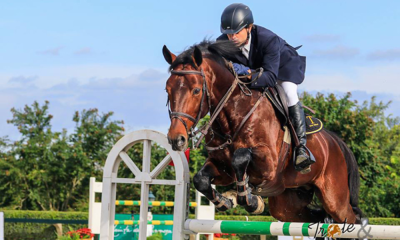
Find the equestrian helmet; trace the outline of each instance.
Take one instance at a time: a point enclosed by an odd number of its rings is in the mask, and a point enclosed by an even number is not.
[[[252,13],[249,7],[243,4],[239,3],[235,3],[230,5],[226,7],[222,14],[221,19],[221,25],[220,29],[223,34],[234,34],[240,31],[244,28],[253,23],[254,22]]]

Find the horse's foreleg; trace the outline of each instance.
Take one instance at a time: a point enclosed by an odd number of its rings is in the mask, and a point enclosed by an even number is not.
[[[248,184],[249,178],[246,172],[248,166],[252,159],[252,155],[250,150],[246,148],[242,148],[236,150],[233,156],[232,165],[235,171],[236,176],[237,194],[238,194],[237,199],[237,203],[242,206],[250,213],[257,214],[261,214],[264,210],[264,201],[260,196],[256,196],[251,194],[251,189]]]
[[[206,162],[203,166],[199,172],[194,176],[193,180],[195,188],[200,192],[210,201],[215,205],[218,211],[225,211],[229,209],[234,207],[232,200],[224,196],[216,190],[211,187],[212,182],[216,184],[227,185],[233,182],[233,179],[224,172],[223,171],[219,171],[212,161],[208,158]]]

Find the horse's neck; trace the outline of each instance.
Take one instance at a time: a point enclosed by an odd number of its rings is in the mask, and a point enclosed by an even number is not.
[[[249,112],[261,95],[261,92],[254,90],[252,96],[247,96],[241,92],[240,87],[237,85],[234,91],[225,105],[223,109],[219,114],[217,120],[221,133],[233,135],[238,129],[240,124],[244,118]],[[211,111],[211,116],[214,112],[215,108],[227,92],[230,87],[233,83],[234,79],[233,75],[229,71],[229,70],[216,63],[213,64],[215,65],[209,64],[212,70],[211,73],[212,77],[211,78],[210,89],[212,106]],[[267,99],[262,99],[262,103],[257,107],[262,109],[263,113],[256,114],[252,119],[258,121],[254,118],[260,118],[259,121],[270,121],[272,126],[277,126],[277,129],[269,129],[269,133],[276,130],[276,135],[278,136],[282,134],[279,122],[272,105]]]
[[[232,85],[234,81],[234,76],[230,73],[228,69],[219,65],[218,63],[213,62],[209,64],[211,77],[210,78],[209,88],[211,100],[210,114],[213,115],[215,111],[217,106],[228,91]],[[235,94],[237,94],[238,89],[235,89],[224,108],[222,110],[218,115],[218,117],[216,120],[221,129],[222,133],[228,134],[232,130],[228,120],[230,115],[231,115],[230,111],[226,107],[232,100]]]

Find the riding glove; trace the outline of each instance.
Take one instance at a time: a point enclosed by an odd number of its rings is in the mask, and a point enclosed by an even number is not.
[[[233,67],[235,71],[238,75],[246,75],[250,73],[248,71],[250,68],[238,63],[233,63]]]

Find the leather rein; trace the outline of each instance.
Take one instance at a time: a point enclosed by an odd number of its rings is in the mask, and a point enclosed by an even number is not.
[[[209,122],[199,129],[195,131],[194,130],[200,120],[205,97],[207,97],[208,103],[208,112],[211,112],[211,102],[210,93],[207,87],[206,78],[202,67],[200,71],[192,70],[171,70],[171,74],[181,76],[194,74],[202,76],[203,84],[202,94],[199,111],[198,112],[196,118],[186,113],[180,112],[172,112],[170,108],[169,98],[167,102],[168,109],[171,121],[175,118],[182,122],[185,127],[188,136],[192,139],[194,148],[198,148],[202,140],[209,130],[211,130],[211,135],[214,136],[214,131],[211,127],[213,122],[214,122],[238,84],[244,94],[248,96],[252,96],[252,92],[245,85],[255,82],[263,74],[263,69],[261,68],[254,72],[240,77],[237,74],[234,70],[231,62],[225,61],[229,70],[234,74],[235,78],[231,86],[227,91],[216,107],[214,112],[211,116]],[[244,118],[232,137],[228,135],[226,137],[219,134],[218,135],[226,139],[226,142],[216,147],[208,147],[206,142],[206,150],[211,151],[223,149],[232,143],[237,136],[244,124],[255,110],[259,104],[264,94],[262,94],[249,112]],[[255,74],[259,74],[250,82],[243,82],[238,78],[246,78]],[[188,129],[187,124],[182,117],[185,117],[194,123],[190,129]],[[201,134],[195,145],[194,143],[194,138],[199,132]]]

